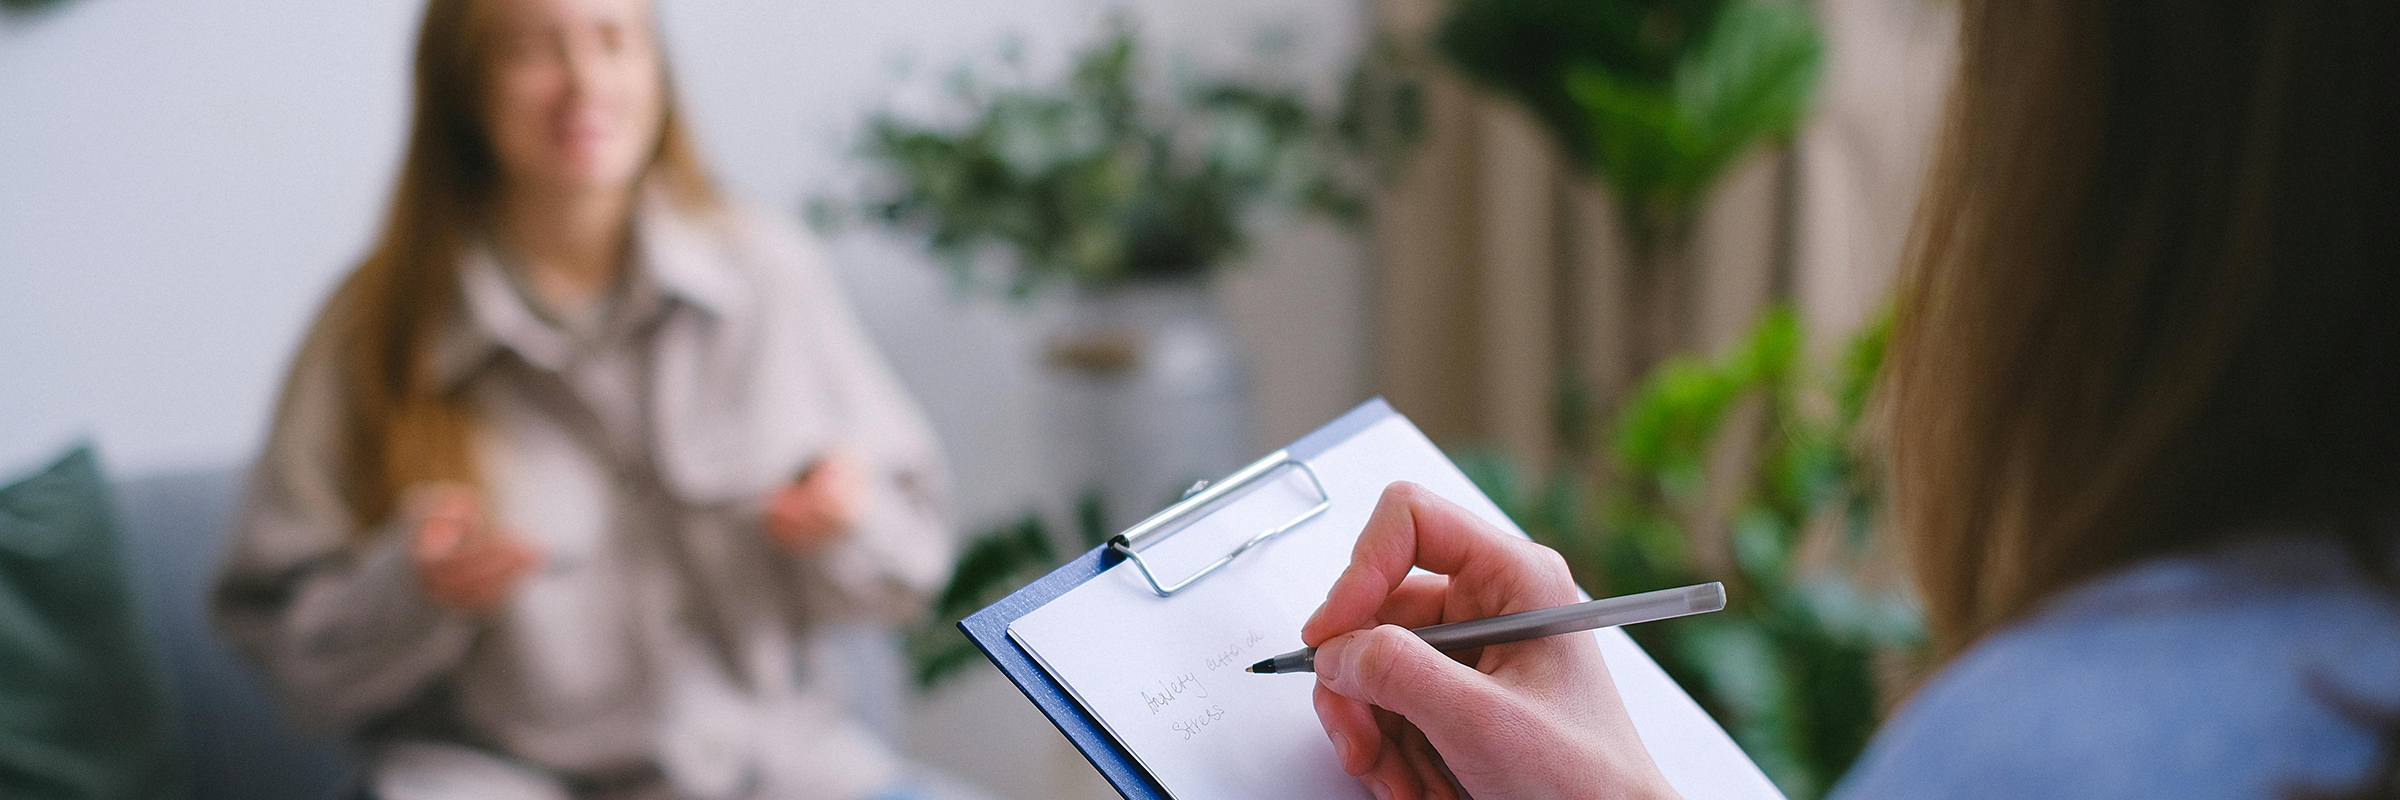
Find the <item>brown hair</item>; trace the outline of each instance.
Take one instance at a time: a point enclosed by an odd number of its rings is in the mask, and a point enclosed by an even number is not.
[[[414,91],[408,144],[394,193],[379,235],[368,255],[338,288],[319,317],[311,341],[323,341],[338,365],[348,426],[342,433],[341,483],[345,501],[363,530],[386,518],[406,488],[427,481],[477,482],[472,445],[475,413],[468,398],[441,385],[433,364],[434,341],[449,315],[458,313],[458,267],[503,179],[483,130],[479,108],[489,36],[483,34],[478,0],[430,0],[422,18],[414,59]],[[719,203],[685,130],[661,52],[662,123],[648,173],[681,205],[697,211]]]
[[[2392,4],[2375,0],[1965,0],[1960,77],[1905,275],[1888,376],[1895,522],[1908,541],[1938,654],[1948,656],[2067,585],[2140,559],[2288,525],[2336,531],[2372,551],[2391,543],[2366,522],[2400,503],[2400,206],[2400,27]]]

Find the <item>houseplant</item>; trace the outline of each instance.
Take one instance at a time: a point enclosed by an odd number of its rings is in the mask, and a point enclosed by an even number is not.
[[[1059,81],[1003,80],[962,70],[950,84],[951,115],[932,122],[888,112],[869,119],[863,151],[877,176],[862,203],[817,205],[820,216],[859,217],[921,239],[964,291],[1028,302],[1065,297],[1066,314],[1046,346],[1048,412],[1058,417],[1051,443],[1083,466],[1067,479],[1089,483],[1070,526],[1052,526],[1034,513],[974,536],[927,623],[908,634],[907,646],[920,686],[932,687],[979,659],[953,626],[957,620],[1115,532],[1106,508],[1142,511],[1161,505],[1194,479],[1214,477],[1250,458],[1239,360],[1206,282],[1244,254],[1254,235],[1276,219],[1308,214],[1347,223],[1361,219],[1365,186],[1393,167],[1416,131],[1416,94],[1387,42],[1369,47],[1330,111],[1313,106],[1299,87],[1234,80],[1163,82],[1151,79],[1137,35],[1120,18],[1076,54]]]
[[[1012,523],[986,530],[971,538],[942,591],[935,596],[928,618],[906,632],[902,644],[910,663],[913,681],[921,689],[931,689],[958,675],[965,668],[981,661],[981,654],[958,630],[958,622],[1064,563],[1057,536],[1041,515],[1029,512]],[[1079,547],[1067,555],[1101,546],[1114,531],[1107,521],[1104,502],[1096,492],[1087,492],[1076,505],[1072,545]]]
[[[1632,257],[1624,276],[1629,318],[1622,337],[1631,374],[1641,375],[1687,342],[1684,322],[1696,309],[1688,267],[1693,231],[1705,196],[1730,165],[1756,148],[1789,137],[1810,107],[1822,67],[1823,43],[1805,3],[1768,0],[1460,0],[1436,32],[1436,48],[1467,77],[1521,103],[1548,130],[1569,162],[1599,181],[1614,197]]]
[[[1243,254],[1263,224],[1304,213],[1355,220],[1363,207],[1356,186],[1365,165],[1353,156],[1343,118],[1313,106],[1300,88],[1254,81],[1153,79],[1134,27],[1121,18],[1074,55],[1068,71],[1056,81],[1005,79],[963,70],[951,81],[951,116],[931,121],[885,112],[868,121],[863,152],[876,177],[855,210],[868,219],[921,239],[965,290],[1014,298],[1064,297],[1063,319],[1049,333],[1043,358],[1051,443],[1072,480],[1097,482],[1116,508],[1141,510],[1181,485],[1231,469],[1251,455],[1244,363],[1208,280]]]
[[[1469,472],[1528,532],[1564,553],[1582,583],[1596,592],[1629,593],[1712,579],[1729,583],[1728,611],[1686,624],[1629,630],[1721,722],[1790,796],[1815,798],[1853,761],[1879,719],[1890,666],[1919,649],[1915,611],[1895,593],[1861,581],[1879,501],[1872,460],[1853,450],[1887,322],[1868,326],[1829,371],[1807,364],[1795,315],[1771,308],[1736,346],[1710,359],[1677,354],[1691,339],[1684,323],[1697,312],[1689,260],[1702,204],[1719,178],[1741,157],[1793,134],[1812,102],[1823,60],[1822,42],[1806,3],[1768,0],[1459,0],[1436,31],[1436,48],[1467,77],[1521,104],[1549,133],[1568,162],[1610,192],[1631,257],[1618,293],[1627,299],[1622,359],[1642,381],[1614,406],[1612,426],[1592,425],[1594,409],[1568,364],[1561,367],[1559,436],[1569,455],[1556,475],[1534,478],[1489,454],[1465,459]]]
[[[1533,478],[1491,453],[1461,457],[1462,466],[1530,535],[1565,554],[1580,583],[1596,593],[1623,594],[1718,579],[1728,583],[1727,611],[1683,623],[1627,629],[1719,721],[1787,794],[1801,800],[1818,796],[1858,757],[1900,678],[1920,655],[1923,637],[1915,608],[1897,588],[1860,579],[1862,562],[1871,557],[1881,491],[1873,457],[1861,451],[1860,424],[1881,355],[1888,319],[1873,324],[1848,342],[1830,368],[1810,365],[1799,346],[1802,330],[1789,310],[1771,310],[1745,339],[1716,357],[1673,357],[1642,383],[1607,433],[1604,470]],[[1711,462],[1731,434],[1764,429],[1740,470],[1714,473],[1732,486],[1711,486]],[[1694,535],[1705,520],[1724,520],[1724,537]]]
[[[1020,296],[1057,279],[1088,288],[1204,278],[1244,251],[1260,212],[1278,209],[1324,212],[1343,219],[1357,215],[1361,201],[1344,180],[1335,121],[1311,106],[1296,89],[1230,81],[1203,82],[1162,90],[1147,83],[1139,41],[1128,23],[1119,20],[1096,42],[1077,53],[1068,76],[1056,85],[1000,85],[961,71],[951,93],[965,120],[954,124],[928,123],[884,112],[869,121],[865,154],[883,178],[862,208],[871,219],[919,234],[964,284]]]

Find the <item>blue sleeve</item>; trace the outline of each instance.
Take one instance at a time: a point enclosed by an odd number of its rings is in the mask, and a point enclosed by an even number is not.
[[[2328,683],[2351,687],[2388,703],[2393,690],[2388,678],[2400,664],[2400,633],[2379,624],[2390,619],[2389,611],[2360,606],[2358,597],[2285,597],[2253,602],[2045,620],[1995,635],[1938,673],[1893,717],[1830,796],[1842,800],[1901,798],[2272,798],[2301,788],[2348,788],[2365,775],[2377,746],[2370,732],[2336,712],[2315,686]]]

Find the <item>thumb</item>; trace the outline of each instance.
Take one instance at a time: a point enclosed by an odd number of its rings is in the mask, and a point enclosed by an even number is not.
[[[1489,718],[1490,712],[1504,700],[1507,692],[1488,676],[1439,652],[1409,631],[1393,624],[1339,636],[1318,647],[1314,667],[1321,682],[1336,694],[1401,715],[1439,741],[1444,733],[1467,733],[1461,729]]]

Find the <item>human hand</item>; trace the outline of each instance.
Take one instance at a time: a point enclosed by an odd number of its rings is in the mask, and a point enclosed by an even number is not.
[[[420,585],[437,605],[472,614],[487,614],[497,610],[521,580],[544,560],[538,548],[495,527],[473,489],[455,484],[438,484],[413,490],[406,502],[417,522],[411,552]]]
[[[838,450],[819,459],[797,479],[772,493],[767,500],[765,527],[771,539],[789,552],[804,554],[819,549],[849,531],[863,504],[866,487],[855,458],[844,451]]]
[[[1387,487],[1354,547],[1353,559],[1302,631],[1302,642],[1317,647],[1315,709],[1346,771],[1360,778],[1380,800],[1411,798],[1671,798],[1676,796],[1652,761],[1623,707],[1594,638],[1587,634],[1555,636],[1444,655],[1406,629],[1569,604],[1579,599],[1564,560],[1554,551],[1503,532],[1419,485],[1402,482]],[[1438,574],[1410,575],[1413,566]]]

